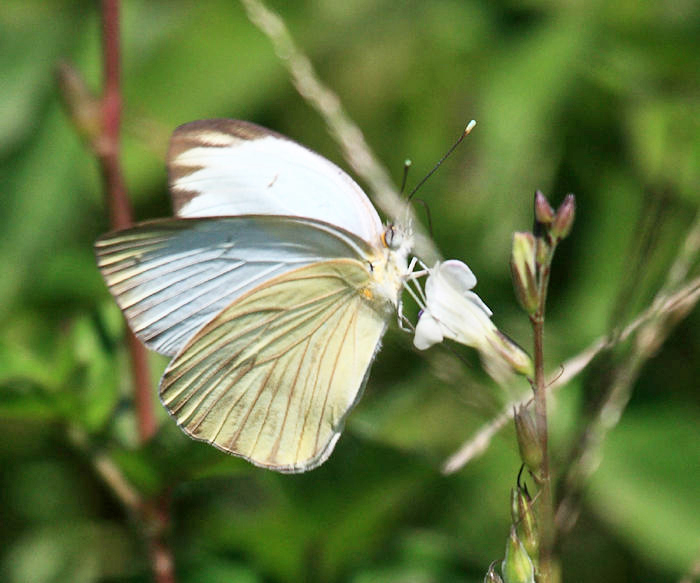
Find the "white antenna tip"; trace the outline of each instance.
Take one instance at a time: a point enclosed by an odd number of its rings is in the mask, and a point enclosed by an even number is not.
[[[476,125],[476,121],[475,120],[471,120],[467,125],[464,133],[468,135]]]

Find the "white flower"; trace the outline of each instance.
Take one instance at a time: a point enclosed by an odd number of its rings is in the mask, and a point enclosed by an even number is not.
[[[488,372],[498,379],[503,380],[509,368],[526,375],[532,375],[532,364],[530,358],[514,343],[499,331],[491,320],[492,312],[475,292],[469,291],[476,285],[477,279],[467,265],[457,260],[449,260],[442,263],[438,263],[430,270],[425,286],[425,302],[415,330],[414,345],[420,350],[424,350],[446,338],[477,349]]]
[[[415,330],[414,344],[419,350],[424,350],[441,341],[446,337],[469,346],[478,347],[482,342],[487,330],[495,328],[490,319],[492,312],[474,292],[470,291],[476,284],[476,278],[467,265],[458,260],[450,260],[443,263],[437,263],[429,273],[425,286],[426,302]]]

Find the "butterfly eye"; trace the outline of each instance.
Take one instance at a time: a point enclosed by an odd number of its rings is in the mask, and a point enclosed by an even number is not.
[[[388,248],[392,250],[398,249],[401,245],[403,241],[403,237],[401,232],[397,229],[395,225],[388,225],[382,235],[382,241],[384,245]]]

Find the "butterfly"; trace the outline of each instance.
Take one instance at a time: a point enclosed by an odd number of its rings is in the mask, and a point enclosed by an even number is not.
[[[100,237],[95,244],[97,263],[107,285],[135,334],[151,349],[173,357],[160,380],[160,400],[186,434],[265,468],[283,472],[303,472],[321,465],[332,452],[350,411],[357,404],[387,325],[399,306],[402,289],[411,269],[407,261],[413,244],[410,229],[393,224],[384,225],[363,190],[344,172],[328,160],[280,134],[248,122],[223,119],[190,122],[174,130],[166,160],[175,218],[150,221]]]

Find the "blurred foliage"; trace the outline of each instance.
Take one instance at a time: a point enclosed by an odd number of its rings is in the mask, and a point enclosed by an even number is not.
[[[512,429],[502,430],[485,455],[449,478],[439,473],[441,461],[512,397],[442,348],[418,355],[404,333],[389,333],[364,396],[333,456],[323,467],[302,476],[273,475],[184,437],[158,405],[162,431],[147,447],[136,444],[122,322],[93,262],[92,241],[108,228],[97,167],[61,109],[52,72],[59,58],[73,61],[97,91],[100,85],[100,21],[96,2],[8,0],[0,11],[0,232],[0,420],[4,428],[0,446],[0,579],[13,583],[149,581],[142,536],[90,463],[92,452],[107,453],[137,489],[145,493],[171,488],[173,500],[172,540],[180,581],[281,581],[422,582],[481,581],[490,561],[501,558],[508,529],[508,499],[519,465]],[[578,222],[554,264],[546,349],[551,368],[645,307],[662,281],[700,202],[700,1],[680,0],[566,2],[562,0],[397,2],[358,0],[272,3],[399,182],[405,157],[413,159],[412,183],[431,167],[473,117],[480,122],[475,131],[419,193],[430,205],[435,238],[445,256],[466,260],[479,277],[478,292],[495,312],[495,321],[523,345],[529,345],[528,326],[510,290],[508,263],[511,232],[529,228],[532,194],[539,187],[556,203],[567,191],[578,194]],[[188,120],[219,116],[248,119],[285,133],[345,166],[319,118],[294,90],[266,40],[234,1],[134,0],[123,5],[124,158],[126,178],[139,220],[169,215],[163,156],[171,129]],[[584,498],[581,520],[563,546],[564,581],[675,580],[688,569],[700,544],[700,402],[700,319],[696,310],[643,369],[627,412],[606,443],[602,464]],[[562,390],[553,417],[554,459],[564,459],[600,386],[593,372]],[[154,402],[163,359],[153,355]]]

